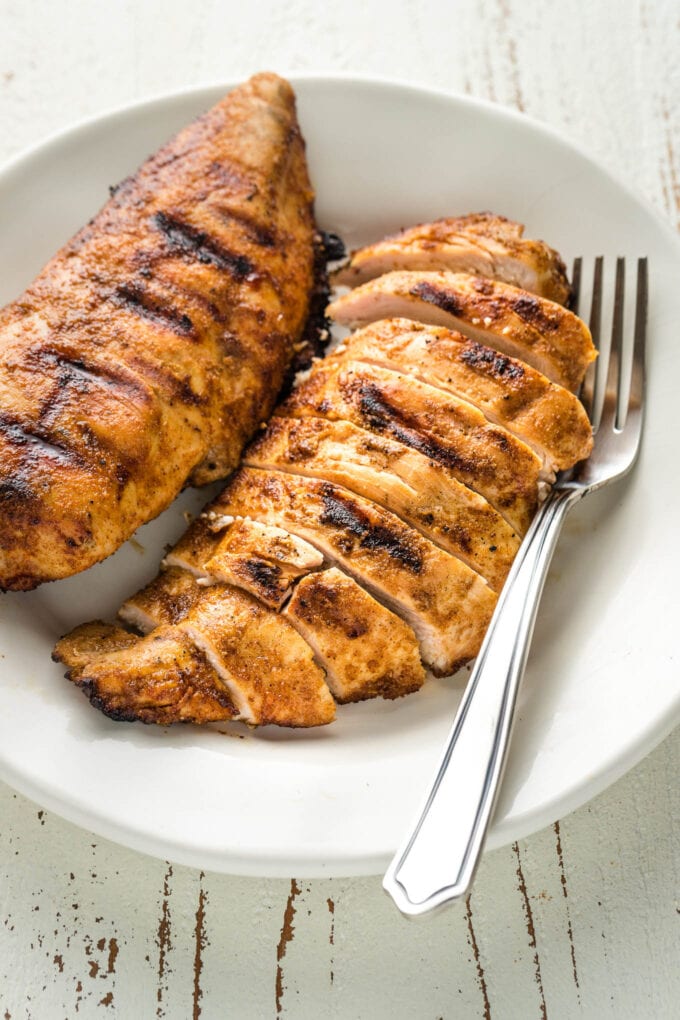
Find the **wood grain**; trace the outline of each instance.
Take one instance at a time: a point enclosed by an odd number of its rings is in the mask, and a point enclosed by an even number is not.
[[[128,1018],[355,1018],[369,1020],[610,1017],[663,1020],[677,1016],[680,997],[680,821],[680,732],[676,732],[641,765],[591,804],[533,837],[486,856],[468,902],[417,925],[401,921],[375,879],[322,881],[233,879],[169,865],[96,839],[0,785],[0,1019],[48,1020],[113,1016]],[[96,0],[0,2],[0,160],[68,124],[134,99],[201,82],[241,78],[256,70],[355,70],[408,78],[500,102],[546,121],[565,133],[651,201],[675,226],[680,227],[680,21],[676,0],[565,0],[560,4],[530,5],[523,0],[433,0],[429,3],[348,0],[336,6],[304,0],[237,5],[210,0],[159,0],[113,5]]]

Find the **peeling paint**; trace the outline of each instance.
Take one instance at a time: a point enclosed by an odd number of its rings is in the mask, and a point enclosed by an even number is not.
[[[554,829],[556,837],[556,849],[561,882],[565,904],[567,923],[567,932],[570,945],[573,978],[577,991],[577,997],[580,1004],[580,988],[576,960],[575,947],[569,907],[567,883],[561,841],[561,834],[559,821],[554,823]]]
[[[291,886],[284,913],[279,942],[277,948],[277,963],[275,993],[276,1011],[277,1015],[281,1013],[284,986],[283,977],[282,962],[286,954],[288,945],[294,938],[294,926],[293,921],[296,913],[295,900],[301,891],[294,877],[291,881]]]
[[[195,943],[193,984],[193,998],[192,1003],[193,1009],[192,1020],[199,1020],[201,1013],[200,1001],[203,995],[200,981],[203,966],[202,953],[206,945],[205,928],[205,906],[207,899],[207,895],[203,887],[204,874],[201,870],[199,881],[199,893],[198,904],[195,916],[195,927],[194,931]]]
[[[156,941],[159,949],[158,966],[157,1004],[156,1017],[160,1018],[166,1015],[163,1006],[163,994],[167,989],[166,975],[167,965],[167,954],[172,949],[171,932],[171,917],[169,905],[170,889],[170,880],[173,874],[172,865],[168,865],[168,869],[164,877],[161,906],[161,914],[158,926]]]
[[[537,985],[540,997],[540,1013],[542,1020],[547,1020],[547,1011],[543,985],[540,961],[537,945],[533,914],[521,862],[521,857],[518,842],[511,844],[517,860],[516,872],[518,879],[518,889],[522,896],[527,931],[529,938],[529,945],[534,951],[535,980]]]
[[[466,899],[466,915],[469,935],[468,940],[473,952],[476,966],[478,983],[482,994],[483,1004],[483,1014],[484,1020],[491,1020],[490,1000],[489,1000],[485,974],[481,959],[480,953],[472,918],[471,896],[469,894]]]

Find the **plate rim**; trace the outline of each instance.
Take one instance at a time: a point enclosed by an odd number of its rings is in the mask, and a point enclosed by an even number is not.
[[[189,844],[165,844],[162,835],[144,833],[80,804],[80,798],[18,772],[0,756],[0,776],[9,786],[73,824],[142,853],[187,866],[238,875],[264,877],[287,877],[293,872],[305,878],[378,874],[389,862],[395,849],[331,856],[328,847],[308,844],[297,847],[295,859],[261,848],[257,856],[247,857],[237,848],[227,848],[218,855],[208,850],[205,864],[197,863],[197,848]],[[665,236],[680,263],[680,237],[651,201],[557,128],[537,118],[495,102],[405,78],[348,71],[325,72],[312,70],[294,73],[279,72],[296,88],[297,82],[343,82],[411,92],[423,97],[451,101],[531,128],[583,159],[587,165],[613,182],[627,198],[643,209]],[[675,711],[651,723],[604,768],[595,775],[573,784],[548,803],[492,827],[485,850],[495,849],[536,832],[591,800],[640,762],[680,723],[680,700]],[[75,140],[98,125],[119,121],[134,113],[153,111],[153,107],[212,92],[227,92],[240,82],[212,80],[162,92],[114,106],[66,125],[16,153],[0,165],[0,184],[29,161],[42,156],[54,145]]]

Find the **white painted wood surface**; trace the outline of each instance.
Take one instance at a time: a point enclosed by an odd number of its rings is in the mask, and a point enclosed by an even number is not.
[[[468,904],[416,925],[402,921],[381,891],[379,879],[262,881],[207,875],[153,860],[97,839],[0,786],[0,1020],[117,1016],[124,1018],[356,1018],[360,1020],[607,1017],[663,1020],[680,1016],[680,792],[680,730],[632,772],[589,805],[536,836],[486,856]],[[186,1],[0,0],[0,160],[78,119],[135,99],[200,82],[239,78],[264,67],[285,71],[340,69],[397,75],[516,106],[564,131],[650,199],[676,226],[680,226],[680,13],[676,0],[547,3],[494,0],[399,2],[347,0],[334,6],[310,0]]]

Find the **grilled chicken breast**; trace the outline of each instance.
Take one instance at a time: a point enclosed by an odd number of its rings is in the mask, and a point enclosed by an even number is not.
[[[387,435],[445,465],[457,479],[484,497],[519,534],[524,534],[534,514],[539,499],[539,483],[548,477],[538,456],[525,444],[503,429],[490,425],[482,413],[466,402],[413,378],[376,366],[350,361],[319,365],[306,382],[299,386],[283,404],[279,413],[291,417],[325,417],[332,420],[347,420],[376,433]]]
[[[338,323],[355,328],[383,319],[402,317],[425,323],[449,327],[480,343],[527,363],[556,383],[573,391],[578,390],[588,366],[597,356],[588,327],[575,315],[558,304],[506,284],[460,273],[459,272],[390,272],[339,297],[329,306],[328,313]]]
[[[385,507],[419,530],[422,534],[481,574],[495,591],[500,591],[519,545],[518,536],[499,513],[482,497],[458,481],[446,467],[421,453],[383,435],[376,435],[345,421],[332,421],[319,418],[293,419],[274,417],[264,434],[249,446],[243,459],[246,466],[284,471],[325,480],[344,487]]]
[[[523,238],[524,225],[490,213],[480,213],[461,217],[443,219],[409,228],[376,243],[353,252],[348,264],[336,272],[335,282],[340,285],[355,286],[393,270],[446,270],[469,273],[509,283],[563,304],[569,301],[571,291],[564,264],[558,254],[543,242]]]
[[[592,447],[592,432],[589,420],[582,404],[572,392],[552,383],[543,375],[529,366],[445,328],[428,326],[402,319],[380,321],[349,336],[326,363],[348,358],[406,373],[477,406],[491,423],[502,426],[533,448],[546,464],[549,471],[561,470],[588,456]]]
[[[426,668],[445,676],[476,655],[520,541],[555,471],[568,468],[588,454],[593,440],[586,415],[573,393],[594,353],[587,327],[554,301],[451,268],[498,276],[563,301],[569,292],[558,256],[540,242],[522,241],[520,227],[486,214],[419,227],[355,254],[339,278],[350,283],[369,280],[331,306],[338,321],[366,326],[344,340],[327,361],[316,363],[245,452],[242,466],[163,560],[163,573],[121,607],[119,618],[145,637],[96,622],[61,640],[55,652],[98,707],[117,717],[152,721],[241,719],[254,724],[319,725],[332,720],[335,702],[398,697],[422,686]]]
[[[27,290],[0,313],[0,588],[23,589],[82,570],[113,552],[136,528],[166,507],[188,481],[199,485],[224,476],[236,466],[244,443],[269,413],[306,318],[313,281],[314,227],[311,190],[291,86],[273,74],[256,75],[174,138],[117,188],[102,211],[54,257]]]

